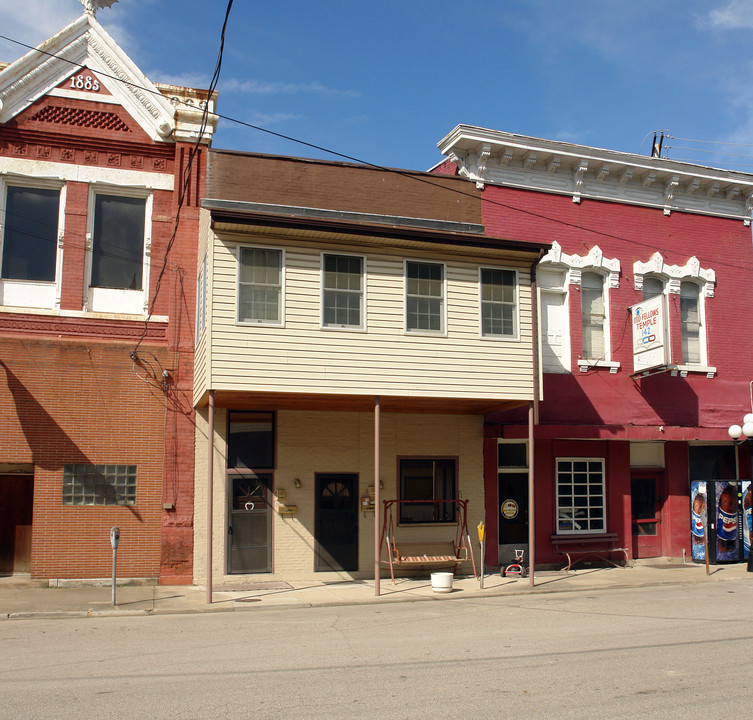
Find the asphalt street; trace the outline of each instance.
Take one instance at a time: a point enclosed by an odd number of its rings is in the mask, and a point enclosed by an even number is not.
[[[23,718],[315,718],[636,718],[738,717],[747,715],[753,698],[749,680],[753,643],[753,584],[741,579],[710,584],[601,590],[540,595],[469,598],[461,602],[376,604],[356,606],[261,609],[257,612],[19,620],[0,624],[2,706],[0,717]]]

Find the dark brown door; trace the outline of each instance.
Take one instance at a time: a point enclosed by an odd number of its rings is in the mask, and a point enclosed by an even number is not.
[[[664,500],[663,488],[664,484],[664,474],[660,472],[633,472],[631,478],[631,499],[633,555],[636,559],[645,558],[660,557],[662,553],[662,537],[661,512]]]
[[[32,512],[33,504],[33,475],[0,475],[0,575],[11,575],[15,573],[30,573]]]
[[[315,534],[316,546],[315,571],[354,571],[358,569],[358,476],[354,474],[316,474],[316,505]]]

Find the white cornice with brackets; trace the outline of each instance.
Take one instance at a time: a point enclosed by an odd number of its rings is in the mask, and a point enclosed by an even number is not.
[[[171,103],[139,69],[92,15],[84,14],[58,33],[4,69],[0,74],[0,123],[5,123],[28,107],[38,99],[55,88],[76,70],[76,65],[88,67],[151,138],[158,142],[172,142],[175,128],[175,109]],[[95,94],[90,100],[99,100]]]
[[[489,184],[570,196],[575,204],[592,199],[657,208],[667,215],[678,211],[741,219],[748,225],[753,211],[753,175],[676,161],[547,140],[465,125],[459,125],[438,143],[439,150],[458,166],[459,173],[480,187]]]

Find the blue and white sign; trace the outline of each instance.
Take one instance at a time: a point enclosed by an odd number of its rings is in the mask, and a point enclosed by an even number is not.
[[[664,299],[662,294],[634,305],[630,309],[633,332],[634,373],[638,373],[667,365],[667,353],[665,333],[666,321]]]

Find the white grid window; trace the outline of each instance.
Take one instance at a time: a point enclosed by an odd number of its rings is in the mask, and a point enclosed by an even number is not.
[[[411,331],[439,333],[444,332],[444,265],[437,263],[415,262],[407,261],[405,265],[406,283],[406,330]]]
[[[137,465],[104,465],[70,464],[63,467],[63,484],[62,505],[135,505],[136,493]]]
[[[363,287],[363,257],[354,256],[323,254],[323,264],[322,324],[327,327],[343,327],[358,328],[362,327]]]
[[[238,322],[277,324],[282,323],[282,250],[252,247],[239,247],[238,266]]]
[[[604,460],[600,458],[558,458],[556,462],[557,472],[557,534],[594,533],[606,532],[604,470]]]
[[[481,315],[481,330],[483,336],[515,337],[517,333],[517,273],[513,270],[508,270],[488,268],[480,268]]]

